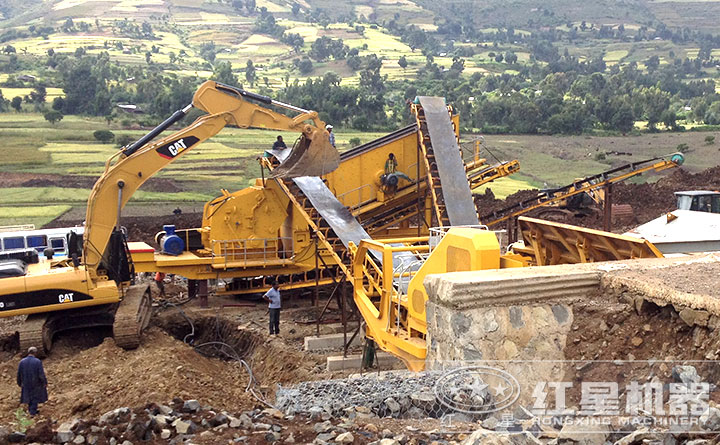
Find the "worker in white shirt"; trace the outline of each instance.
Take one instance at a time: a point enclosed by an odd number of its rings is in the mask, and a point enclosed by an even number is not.
[[[263,299],[269,303],[269,331],[270,335],[279,335],[279,326],[281,303],[281,298],[279,290],[279,284],[277,280],[272,281],[272,287],[263,295]]]

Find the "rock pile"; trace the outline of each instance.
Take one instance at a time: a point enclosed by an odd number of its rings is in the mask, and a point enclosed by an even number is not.
[[[302,414],[314,418],[320,418],[323,414],[331,416],[343,416],[348,409],[361,408],[379,417],[387,417],[407,419],[440,418],[448,411],[435,396],[434,385],[442,373],[430,371],[415,374],[399,373],[389,373],[378,376],[374,374],[353,378],[306,382],[290,387],[280,387],[276,393],[277,407],[289,414]]]
[[[217,412],[195,400],[174,399],[169,405],[148,404],[144,407],[134,409],[123,407],[112,410],[93,420],[76,419],[63,423],[54,430],[50,429],[48,422],[41,422],[32,427],[19,442],[51,442],[63,444],[114,445],[129,445],[148,442],[178,444],[190,442],[195,438],[227,437],[230,441],[251,435],[262,435],[265,440],[272,442],[279,439],[285,427],[278,424],[278,419],[285,419],[282,413],[274,409],[248,411],[235,416],[223,411]],[[0,443],[4,443],[1,436]]]

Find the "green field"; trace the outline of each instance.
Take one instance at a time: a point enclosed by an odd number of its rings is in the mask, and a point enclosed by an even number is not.
[[[71,209],[71,205],[44,205],[40,206],[0,206],[0,226],[16,225],[21,224],[33,224],[38,228],[48,223]]]
[[[105,161],[119,149],[113,144],[101,144],[93,139],[92,133],[98,128],[109,128],[118,135],[129,134],[139,139],[145,130],[124,130],[114,123],[109,127],[104,120],[70,116],[56,125],[51,125],[38,114],[0,113],[0,132],[6,141],[0,148],[0,182],[5,174],[26,176],[30,184],[5,184],[0,199],[0,225],[31,223],[41,226],[72,208],[83,208],[93,181],[102,171]],[[678,144],[685,143],[690,147],[684,168],[696,172],[709,167],[708,160],[718,159],[718,147],[704,143],[706,132],[648,134],[624,137],[485,135],[485,145],[492,153],[483,151],[480,155],[494,162],[495,157],[501,160],[519,159],[522,172],[476,189],[474,193],[483,193],[487,187],[500,199],[521,189],[560,186],[619,165],[672,153]],[[278,132],[228,128],[159,172],[156,177],[174,180],[179,189],[170,193],[140,189],[129,202],[133,207],[177,203],[198,205],[218,195],[221,188],[236,190],[249,186],[260,173],[256,157],[275,140]],[[61,178],[87,177],[86,186],[31,186],[32,178],[38,175],[57,175]],[[349,139],[357,138],[365,142],[381,137],[383,133],[339,132],[336,137],[339,150],[350,149]],[[615,150],[630,153],[632,155],[607,155],[604,160],[598,160],[597,154]],[[294,141],[295,133],[283,133],[285,141]],[[639,180],[656,180],[657,174],[649,174]],[[462,140],[473,140],[475,136],[469,135]]]

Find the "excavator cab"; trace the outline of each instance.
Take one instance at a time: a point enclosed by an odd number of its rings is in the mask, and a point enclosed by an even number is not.
[[[677,206],[678,210],[688,210],[720,214],[720,192],[716,191],[683,191],[681,192],[675,192],[677,199]]]

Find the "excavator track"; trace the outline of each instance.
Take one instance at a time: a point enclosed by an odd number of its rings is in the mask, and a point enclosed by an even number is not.
[[[134,285],[127,290],[123,299],[119,304],[113,325],[113,334],[116,344],[124,349],[133,349],[139,347],[141,333],[145,328],[149,322],[152,310],[152,302],[149,285]]]
[[[37,347],[37,356],[41,357],[45,357],[51,348],[51,338],[45,326],[49,314],[30,314],[18,331],[19,335],[19,346],[21,351],[27,351],[28,347]]]

